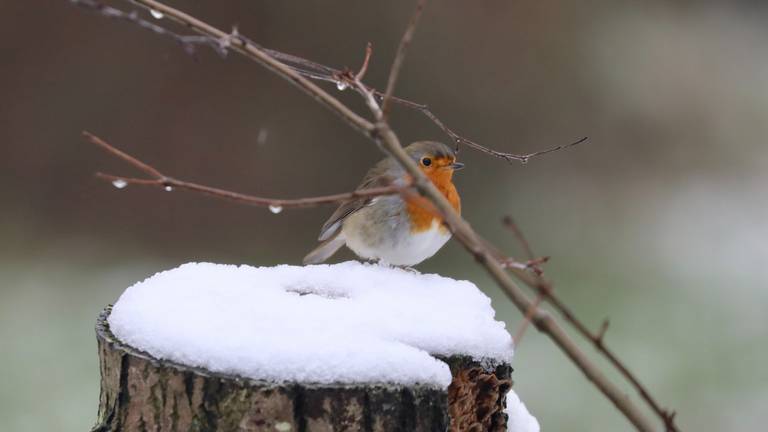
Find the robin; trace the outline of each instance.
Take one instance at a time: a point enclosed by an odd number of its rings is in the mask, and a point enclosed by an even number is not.
[[[423,197],[413,194],[413,196],[392,195],[358,199],[342,203],[321,228],[319,239],[320,244],[303,259],[304,264],[316,264],[324,262],[344,245],[361,258],[399,266],[413,266],[434,255],[450,238],[451,234],[441,218]],[[456,211],[460,212],[460,199],[452,180],[454,171],[463,168],[463,164],[456,162],[456,153],[452,148],[439,142],[421,141],[410,145],[404,149],[418,164],[422,172],[429,178],[448,200]],[[403,168],[392,158],[385,158],[369,170],[358,189],[362,190],[390,185],[406,185],[410,178]]]

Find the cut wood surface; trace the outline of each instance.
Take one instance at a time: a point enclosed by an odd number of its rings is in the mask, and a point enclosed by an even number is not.
[[[92,431],[320,431],[506,431],[505,396],[511,385],[511,367],[507,364],[492,366],[461,356],[442,358],[450,367],[454,379],[447,390],[418,385],[410,386],[382,384],[338,384],[287,383],[277,384],[218,373],[157,359],[148,354],[120,342],[110,331],[107,320],[112,308],[108,306],[98,317],[96,328],[101,374],[101,390],[97,422]]]

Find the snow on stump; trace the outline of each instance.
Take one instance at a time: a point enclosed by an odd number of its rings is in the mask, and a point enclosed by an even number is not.
[[[374,265],[349,262],[334,265],[255,267],[203,263],[186,265],[156,275],[127,289],[114,306],[105,308],[96,324],[101,370],[101,394],[96,431],[507,431],[506,394],[511,386],[512,341],[502,322],[496,321],[488,298],[469,282]]]

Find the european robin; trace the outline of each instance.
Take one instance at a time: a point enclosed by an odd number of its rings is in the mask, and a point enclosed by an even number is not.
[[[425,198],[415,194],[411,196],[392,195],[358,199],[342,203],[321,228],[319,239],[320,245],[308,254],[303,260],[305,264],[323,263],[344,245],[361,258],[399,266],[413,266],[434,255],[451,238],[451,233],[439,215]],[[452,180],[454,171],[462,168],[463,164],[456,162],[456,153],[452,148],[439,142],[421,141],[410,145],[404,149],[418,164],[420,168],[450,202],[455,210],[460,212],[460,198]],[[393,158],[385,158],[369,170],[358,189],[362,190],[390,185],[406,185],[410,177]]]

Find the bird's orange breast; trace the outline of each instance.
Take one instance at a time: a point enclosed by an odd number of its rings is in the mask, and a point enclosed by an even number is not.
[[[447,230],[439,213],[439,212],[427,198],[418,195],[406,198],[406,210],[410,218],[412,232],[421,232],[432,228],[435,220],[439,222],[440,229]],[[439,170],[425,173],[430,180],[434,183],[437,188],[446,198],[457,212],[461,213],[461,207],[460,198],[456,189],[452,181],[452,170]]]

